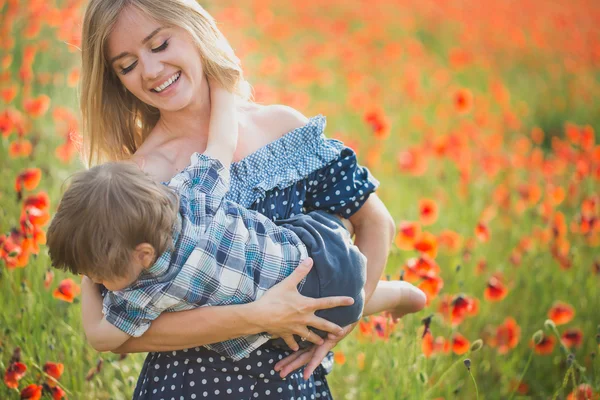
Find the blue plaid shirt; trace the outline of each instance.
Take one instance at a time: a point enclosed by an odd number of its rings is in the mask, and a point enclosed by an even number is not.
[[[249,303],[258,299],[270,288],[291,274],[301,260],[308,257],[306,247],[293,231],[277,226],[265,216],[224,199],[229,187],[229,173],[218,160],[196,153],[191,158],[191,165],[171,179],[168,185],[178,193],[180,200],[178,223],[174,230],[174,250],[163,253],[154,265],[143,273],[133,285],[121,291],[108,292],[104,299],[103,313],[109,322],[132,336],[141,336],[161,313],[186,310],[198,307]],[[269,339],[269,334],[259,334],[234,339],[205,346],[235,360],[245,357]]]

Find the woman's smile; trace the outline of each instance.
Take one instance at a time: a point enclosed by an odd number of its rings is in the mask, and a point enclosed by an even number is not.
[[[180,80],[181,75],[181,71],[178,71],[162,83],[153,87],[151,90],[152,92],[162,96],[168,95],[174,91]]]

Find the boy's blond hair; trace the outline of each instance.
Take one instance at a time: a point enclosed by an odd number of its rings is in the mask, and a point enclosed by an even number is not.
[[[128,162],[113,162],[100,165],[74,175],[61,201],[47,233],[47,243],[52,263],[56,267],[77,274],[83,274],[98,279],[109,279],[127,276],[134,249],[141,243],[148,243],[154,247],[157,257],[172,246],[173,227],[177,219],[178,203],[176,194],[166,186],[155,182],[136,165]]]

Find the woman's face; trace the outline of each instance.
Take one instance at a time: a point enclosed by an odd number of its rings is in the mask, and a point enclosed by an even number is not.
[[[183,29],[176,27],[169,27],[151,19],[134,8],[127,7],[121,13],[108,40],[107,56],[110,65],[126,88],[141,101],[158,109],[162,112],[179,110],[189,106],[195,101],[202,101],[201,90],[206,84],[199,51],[189,34]]]

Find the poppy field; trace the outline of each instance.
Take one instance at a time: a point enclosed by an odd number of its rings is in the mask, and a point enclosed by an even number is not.
[[[424,310],[394,323],[385,315],[362,319],[352,334],[335,348],[335,366],[328,379],[336,399],[600,399],[600,140],[600,3],[592,0],[551,1],[429,0],[317,1],[225,0],[200,2],[213,15],[239,57],[258,103],[291,105],[307,116],[322,114],[327,117],[326,135],[349,144],[381,184],[377,192],[395,218],[397,231],[384,278],[409,280],[427,293],[428,304]],[[63,180],[84,165],[78,157],[81,140],[78,94],[83,0],[0,0],[0,369],[0,399],[130,399],[145,355],[98,353],[86,344],[81,323],[79,277],[52,270],[45,246],[45,231],[61,196]]]

